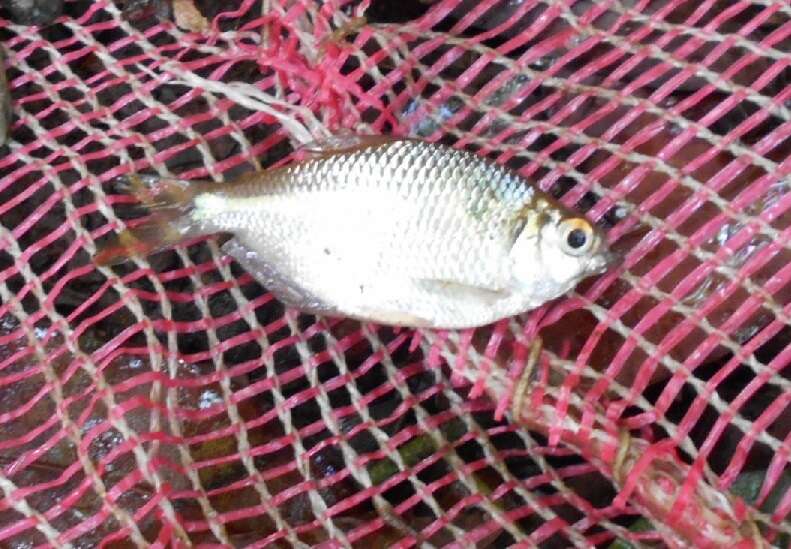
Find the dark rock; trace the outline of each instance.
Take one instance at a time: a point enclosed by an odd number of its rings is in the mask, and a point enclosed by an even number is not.
[[[11,20],[18,24],[27,25],[45,25],[54,21],[63,12],[63,0],[0,0],[0,6],[7,9],[11,15]]]

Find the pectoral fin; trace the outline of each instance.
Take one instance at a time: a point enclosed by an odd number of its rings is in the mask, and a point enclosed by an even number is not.
[[[366,319],[379,323],[416,328],[443,328],[425,308],[421,311],[421,291],[433,294],[427,301],[436,303],[438,295],[440,301],[446,300],[449,306],[463,308],[467,305],[476,306],[493,304],[507,297],[507,292],[493,289],[472,286],[452,281],[429,279],[422,279],[411,282],[413,288],[420,291],[414,292],[410,291],[409,294],[415,296],[415,310],[390,307],[362,306]]]
[[[423,279],[417,282],[424,289],[437,293],[458,296],[465,296],[483,301],[491,301],[493,302],[506,297],[507,293],[504,289],[492,286],[476,285],[454,281],[433,279]]]

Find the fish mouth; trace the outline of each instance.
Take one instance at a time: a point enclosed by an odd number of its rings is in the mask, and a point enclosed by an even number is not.
[[[592,258],[588,266],[588,271],[592,274],[602,274],[618,263],[623,261],[623,254],[609,250],[601,252]]]

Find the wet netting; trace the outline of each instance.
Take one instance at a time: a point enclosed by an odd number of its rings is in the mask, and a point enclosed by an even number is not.
[[[30,27],[3,18],[1,34],[14,110],[11,137],[0,158],[0,546],[58,546],[459,547],[787,547],[791,538],[791,264],[791,9],[785,0],[478,0],[323,1],[299,0],[67,0],[53,23]],[[539,309],[474,331],[401,330],[299,313],[283,307],[208,238],[110,268],[92,262],[97,245],[145,213],[116,181],[132,171],[219,181],[293,160],[300,144],[342,131],[417,136],[476,152],[513,169],[603,226],[623,260],[615,268]]]

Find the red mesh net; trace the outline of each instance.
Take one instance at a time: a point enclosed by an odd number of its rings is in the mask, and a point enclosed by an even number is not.
[[[16,119],[0,172],[0,544],[11,547],[53,545],[422,546],[764,547],[789,545],[791,299],[790,82],[791,10],[785,1],[657,0],[454,0],[387,2],[268,0],[224,2],[76,0],[48,27],[24,27],[4,22],[2,31]],[[91,263],[96,244],[140,211],[113,183],[118,176],[138,170],[217,180],[290,161],[298,144],[342,129],[423,137],[475,151],[515,169],[569,205],[606,225],[612,246],[627,251],[622,265],[535,311],[470,332],[398,330],[288,311],[208,239],[110,269]]]

